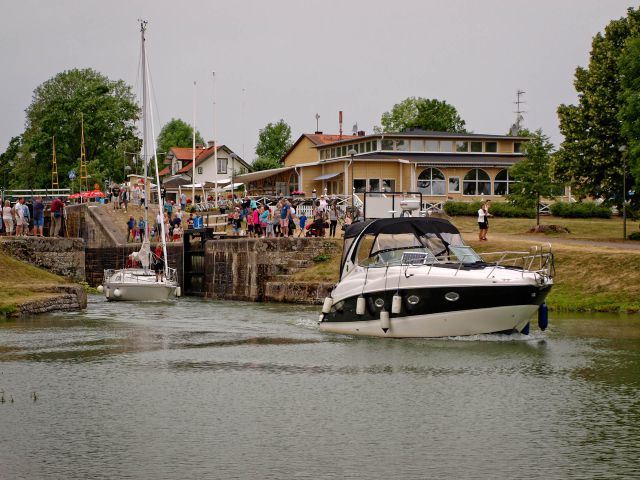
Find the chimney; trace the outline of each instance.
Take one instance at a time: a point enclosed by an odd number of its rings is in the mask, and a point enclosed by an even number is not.
[[[360,130],[357,132],[357,136],[362,137],[364,137],[366,135],[364,130]]]
[[[208,147],[214,147],[215,141],[211,140],[210,139],[207,143]]]
[[[314,133],[317,135],[321,135],[324,133],[321,131],[315,131]]]
[[[342,138],[343,132],[342,128],[343,120],[343,112],[341,111],[339,111],[339,138]]]

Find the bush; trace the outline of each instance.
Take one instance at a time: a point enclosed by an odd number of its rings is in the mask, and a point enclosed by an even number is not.
[[[491,202],[490,214],[496,217],[516,218],[535,218],[535,210],[532,208],[526,208],[514,205],[507,202]],[[444,204],[444,209],[448,216],[476,216],[483,202],[457,202],[449,201]]]
[[[634,232],[629,235],[628,234],[628,239],[633,240],[640,240],[640,232]]]
[[[551,205],[551,213],[555,216],[567,218],[611,218],[612,214],[610,209],[601,205],[598,205],[593,202],[581,202],[577,203],[557,202]]]

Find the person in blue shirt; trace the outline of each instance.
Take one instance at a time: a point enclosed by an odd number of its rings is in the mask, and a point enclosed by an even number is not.
[[[199,229],[203,227],[202,217],[197,213],[196,214],[195,218],[194,216],[193,227],[195,229]]]
[[[140,238],[142,242],[144,239],[146,227],[143,217],[140,217],[139,221],[138,222],[138,226],[140,233]]]
[[[135,224],[135,220],[133,216],[130,216],[130,217],[127,223],[128,232],[127,233],[127,242],[135,240],[134,231]]]
[[[280,223],[283,237],[289,237],[289,231],[288,227],[289,223],[289,204],[287,200],[284,200],[283,206],[282,206],[280,214]]]
[[[305,229],[306,222],[307,218],[305,214],[303,212],[299,217],[299,221],[300,231],[298,235],[299,238],[302,235],[306,236]]]

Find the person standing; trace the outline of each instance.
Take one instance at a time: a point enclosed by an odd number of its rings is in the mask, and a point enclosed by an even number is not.
[[[487,223],[487,218],[486,203],[483,203],[477,213],[478,215],[477,221],[479,228],[479,241],[486,241],[486,235],[488,226]]]
[[[336,234],[336,229],[338,221],[338,215],[335,203],[334,205],[333,204],[329,209],[329,215],[330,227],[329,236],[335,238]]]
[[[62,222],[62,218],[64,211],[64,204],[60,198],[56,196],[51,204],[51,225],[49,235],[51,237],[58,237],[61,229]]]
[[[187,199],[186,195],[183,191],[180,195],[180,201],[181,209],[184,213],[185,209],[186,211]]]
[[[44,205],[41,196],[37,196],[35,201],[33,205],[33,221],[34,225],[33,230],[33,235],[43,237],[44,215]]]
[[[23,201],[24,203],[24,198],[20,197],[14,206],[14,214],[16,221],[16,236],[20,236],[23,234],[24,218],[24,211],[22,207]]]
[[[300,230],[298,236],[298,237],[305,236],[306,236],[305,229],[307,217],[303,211],[299,217],[299,224]]]
[[[487,200],[484,205],[485,217],[485,225],[483,241],[488,241],[487,236],[489,226],[489,222],[488,218],[492,215],[489,212],[489,211],[491,204],[491,200]]]
[[[289,227],[288,229],[289,221],[289,204],[288,200],[284,199],[280,212],[280,217],[281,235],[284,237],[288,237],[289,233]]]
[[[4,224],[5,230],[5,236],[12,236],[14,228],[14,219],[12,210],[11,205],[9,200],[5,200],[4,206],[2,209],[2,219]]]
[[[163,249],[160,243],[156,247],[154,253],[154,269],[156,276],[156,282],[162,282],[164,278],[164,267],[165,261]]]

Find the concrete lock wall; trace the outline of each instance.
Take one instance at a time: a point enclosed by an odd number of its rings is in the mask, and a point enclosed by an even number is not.
[[[207,298],[255,301],[283,301],[303,303],[318,303],[326,294],[328,286],[321,288],[318,283],[308,282],[292,282],[289,276],[313,264],[313,258],[319,255],[335,251],[336,243],[318,238],[239,238],[233,239],[207,241],[205,248],[205,288]]]

